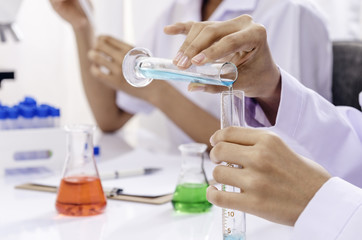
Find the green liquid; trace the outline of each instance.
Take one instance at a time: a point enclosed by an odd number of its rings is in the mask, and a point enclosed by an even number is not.
[[[195,213],[206,212],[211,208],[212,204],[207,201],[206,196],[206,190],[208,186],[206,183],[202,184],[190,183],[185,183],[177,186],[173,196],[172,203],[175,210],[179,212]]]

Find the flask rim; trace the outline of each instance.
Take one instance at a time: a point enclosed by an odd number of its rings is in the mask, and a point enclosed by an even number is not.
[[[206,151],[207,147],[207,145],[203,143],[185,143],[187,144],[183,144],[179,145],[178,149],[182,152],[188,153],[191,152],[198,153],[202,153]]]

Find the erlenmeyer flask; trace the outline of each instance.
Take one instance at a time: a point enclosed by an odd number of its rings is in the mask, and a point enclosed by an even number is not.
[[[101,183],[93,154],[93,136],[94,126],[88,125],[72,125],[64,127],[67,133],[67,154],[61,182],[58,191],[56,202],[56,208],[58,212],[65,215],[78,216],[85,216],[96,215],[102,213],[106,206],[106,198]]]
[[[179,177],[177,186],[173,196],[172,202],[174,209],[178,212],[185,212],[192,213],[205,212],[209,210],[212,204],[207,201],[206,196],[206,190],[209,185],[204,171],[203,164],[203,159],[205,151],[207,147],[206,144],[196,143],[191,143],[189,144],[183,144],[179,146],[179,150],[181,151],[182,161],[181,169]]]

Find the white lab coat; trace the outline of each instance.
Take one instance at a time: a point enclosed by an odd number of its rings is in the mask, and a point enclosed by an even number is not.
[[[320,7],[321,11],[325,12],[327,17],[327,24],[330,34],[332,40],[340,41],[341,40],[362,40],[362,1],[360,0],[311,0],[314,2]]]
[[[351,107],[336,107],[313,91],[305,87],[294,78],[283,70],[281,70],[282,76],[282,88],[281,99],[275,125],[267,128],[278,134],[299,153],[317,162],[325,168],[331,175],[340,177],[353,184],[362,187],[362,115],[360,111]],[[246,119],[250,126],[264,126],[265,118],[261,113],[250,116],[254,110],[248,110]],[[247,108],[251,109],[256,106],[256,113],[258,113],[259,106],[251,101],[247,101]],[[256,119],[263,124],[257,125],[249,119]]]
[[[277,133],[297,152],[314,160],[327,169],[335,177],[326,182],[310,202],[297,221],[293,234],[293,240],[311,239],[316,240],[347,239],[345,240],[361,239],[362,233],[361,223],[362,217],[362,114],[358,109],[347,107],[336,107],[326,101],[315,92],[303,86],[285,71],[281,70],[282,78],[282,86],[281,99],[275,126],[268,128]],[[260,113],[259,106],[252,101],[248,101],[248,108],[255,111],[247,111],[254,114],[247,118],[250,125],[265,125],[252,121],[266,122],[265,117]]]
[[[243,14],[249,14],[253,16],[255,22],[265,25],[268,33],[268,41],[275,60],[278,64],[303,82],[307,86],[317,91],[327,99],[331,100],[331,76],[332,61],[331,42],[323,19],[308,1],[303,0],[224,0],[209,19],[213,21],[222,21],[234,18]],[[161,17],[154,29],[143,38],[138,41],[136,46],[149,48],[155,57],[173,58],[184,40],[184,36],[168,36],[163,33],[163,27],[169,24],[186,21],[201,21],[201,0],[175,0]],[[187,91],[187,83],[169,82],[187,97],[217,118],[220,116],[220,98],[216,95],[205,93],[191,93]],[[119,91],[117,98],[118,106],[126,111],[134,114],[139,112],[148,113],[154,110],[153,106],[143,101],[129,96]],[[168,119],[163,126],[167,128],[169,141],[174,146],[193,141]]]
[[[295,225],[292,237],[293,240],[303,240],[307,239],[320,240],[360,240],[362,235],[362,229],[361,225],[362,221],[362,189],[355,186],[339,178],[335,177],[327,181],[311,200],[298,219]]]

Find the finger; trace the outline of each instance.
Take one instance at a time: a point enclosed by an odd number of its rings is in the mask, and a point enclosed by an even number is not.
[[[213,177],[217,183],[233,186],[242,189],[244,189],[246,179],[243,173],[245,169],[241,168],[233,167],[229,166],[219,165],[214,168],[213,173]]]
[[[216,188],[212,186],[208,186],[206,196],[208,201],[213,204],[220,207],[230,209],[235,209],[246,212],[249,212],[250,205],[252,204],[248,199],[245,193],[238,193],[221,191]]]
[[[214,146],[218,143],[221,142],[226,142],[238,144],[247,146],[251,146],[255,144],[262,139],[263,135],[268,133],[267,132],[267,131],[260,129],[241,127],[235,127],[231,126],[233,127],[228,127],[217,131],[211,136],[210,141],[211,145]]]
[[[98,66],[93,64],[91,67],[91,71],[92,75],[98,79],[111,88],[116,89],[120,89],[121,81],[118,77],[116,78],[115,79],[114,75],[105,73],[101,68],[101,66]]]
[[[204,49],[204,50],[194,57],[195,60],[201,59],[201,61],[195,61],[195,64],[202,64],[215,61],[221,58],[226,57],[236,52],[241,52],[250,53],[264,43],[266,34],[266,30],[262,25],[253,23],[252,22],[251,18],[246,20],[239,23],[236,21],[240,19],[232,20],[236,24],[231,24],[229,21],[229,25],[239,26],[240,30],[229,33],[231,34],[226,34],[217,42]],[[228,24],[228,21],[223,23]],[[244,56],[248,56],[247,54]]]
[[[126,53],[134,47],[124,42],[110,36],[103,36],[105,37],[101,37],[101,41],[104,41],[109,44],[115,48],[119,50],[119,52],[125,55]]]
[[[237,31],[239,31],[239,26],[234,24],[227,24],[224,22],[219,23],[211,23],[203,27],[197,36],[194,37],[192,42],[189,42],[186,49],[184,49],[184,55],[190,58],[194,64],[199,64],[205,60],[206,55],[202,54],[198,55],[202,50],[206,49],[215,44],[221,39],[225,36],[232,34]],[[213,59],[216,60],[218,59]]]
[[[164,32],[169,35],[186,34],[188,33],[194,23],[194,22],[189,21],[191,22],[184,22],[186,23],[180,22],[170,25],[164,27]]]
[[[96,50],[100,52],[102,52],[110,57],[111,57],[112,60],[118,62],[118,63],[122,63],[124,55],[119,49],[108,43],[108,42],[101,38],[98,38],[94,48],[94,50]]]
[[[90,50],[88,54],[89,59],[93,62],[93,64],[100,66],[103,66],[110,70],[111,74],[119,76],[122,74],[121,69],[121,68],[118,64],[113,61],[109,61],[111,60],[105,56],[105,55],[93,50]]]
[[[186,56],[184,53],[187,48],[189,48],[189,46],[202,30],[205,26],[205,24],[203,23],[194,23],[189,30],[186,38],[180,48],[175,58],[174,59],[174,64],[181,68],[188,68],[191,64],[190,59],[187,54]]]
[[[226,142],[219,142],[211,149],[210,154],[210,158],[213,162],[217,164],[222,162],[226,162],[232,164],[236,164],[241,166],[245,166],[249,165],[249,162],[252,157],[253,152],[250,146],[245,146],[237,144]]]

